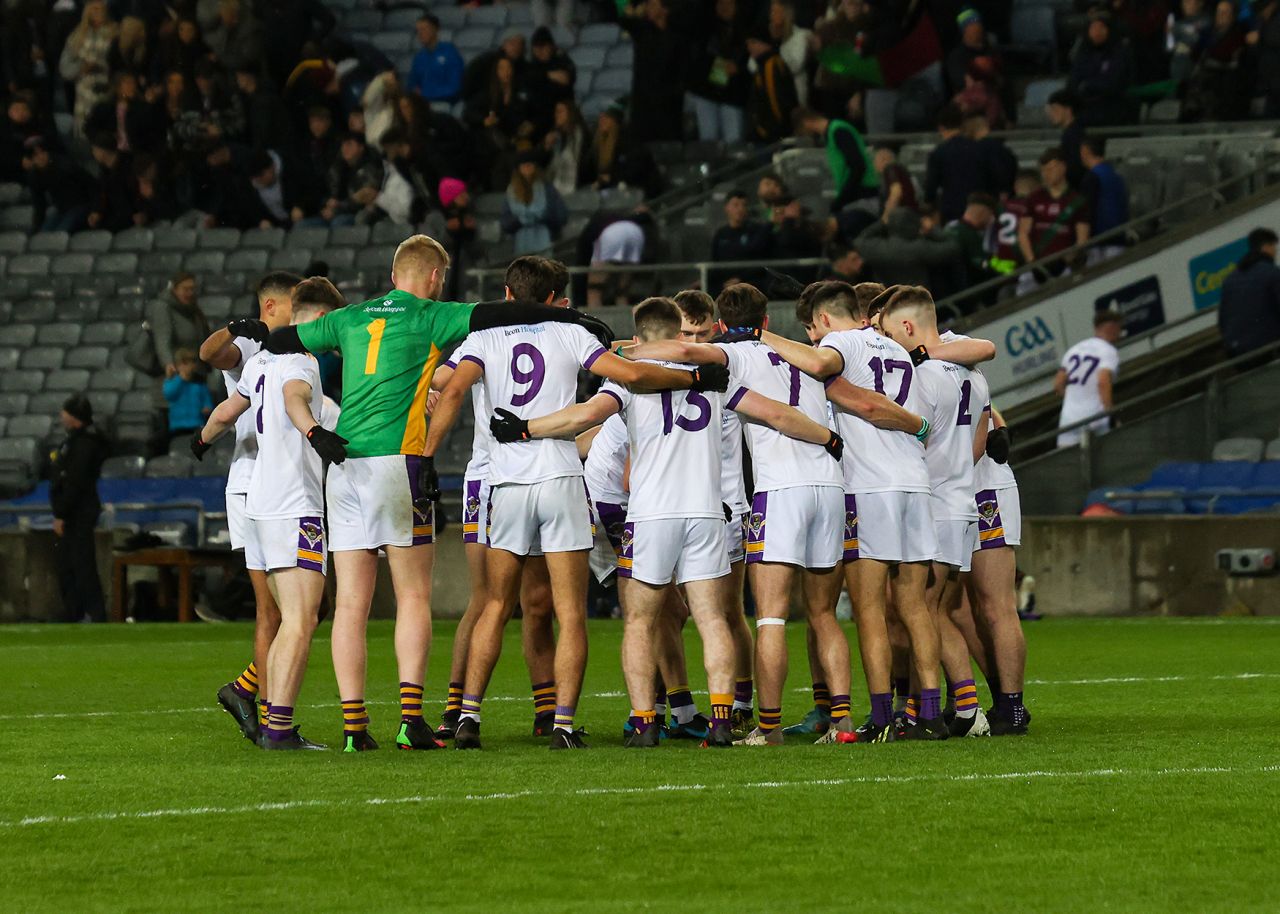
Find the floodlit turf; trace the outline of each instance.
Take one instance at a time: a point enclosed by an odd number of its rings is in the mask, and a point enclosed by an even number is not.
[[[1280,625],[1273,620],[1049,621],[1029,624],[1033,733],[1028,737],[860,747],[816,747],[795,739],[784,748],[705,751],[681,744],[646,752],[623,751],[618,733],[627,710],[618,672],[619,623],[594,623],[582,721],[592,733],[588,753],[552,753],[528,735],[532,709],[514,626],[485,709],[484,752],[263,753],[242,740],[213,693],[245,663],[250,629],[241,625],[0,627],[4,738],[0,750],[0,910],[20,912],[163,911],[929,911],[1280,911],[1280,768],[1276,722],[1280,704]],[[340,722],[324,627],[298,712],[304,734],[336,741]],[[371,627],[370,706],[375,736],[391,744],[396,688],[389,625]],[[802,626],[792,626],[792,671],[784,715],[790,723],[808,707]],[[452,626],[440,625],[428,681],[428,714],[440,713]]]

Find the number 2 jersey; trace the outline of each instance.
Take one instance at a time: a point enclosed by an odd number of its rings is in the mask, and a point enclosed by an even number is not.
[[[723,518],[720,484],[722,465],[721,428],[724,395],[714,392],[677,391],[637,394],[614,382],[605,382],[599,392],[617,399],[626,421],[631,454],[630,489],[627,513],[628,521],[670,518]],[[692,366],[661,362],[664,366],[687,370]],[[728,399],[740,398],[740,394],[731,386]]]
[[[976,423],[985,421],[989,405],[988,385],[981,372],[948,362],[928,360],[916,367],[915,374],[921,409],[932,425],[925,453],[932,491],[931,504],[934,520],[976,520],[978,516],[975,499],[977,489],[973,447]]]
[[[845,443],[844,467],[845,491],[852,494],[886,492],[931,492],[924,445],[912,435],[878,428],[857,416],[836,410],[838,430]],[[869,327],[829,332],[818,345],[834,350],[842,359],[841,375],[855,386],[883,394],[913,413],[921,414],[918,396],[913,383],[915,371],[910,356],[903,347]]]
[[[250,400],[249,411],[257,442],[257,457],[254,461],[246,499],[246,515],[254,520],[285,519],[322,515],[323,511],[323,466],[320,458],[286,412],[284,390],[289,381],[298,380],[311,386],[310,406],[312,415],[319,420],[324,411],[324,399],[317,360],[309,354],[273,354],[264,350],[253,356],[243,368],[236,392]]]
[[[475,305],[428,300],[397,290],[369,301],[346,306],[296,328],[303,345],[313,353],[340,350],[343,357],[343,410],[337,432],[351,443],[347,447],[349,458],[422,454],[427,427],[426,402],[432,375],[441,358],[441,350],[466,337]]]
[[[747,389],[789,405],[825,427],[829,418],[822,384],[785,362],[773,349],[758,340],[714,344],[725,352],[730,376],[730,390],[738,392],[727,401],[730,409]],[[754,484],[756,492],[771,491],[801,486],[842,486],[840,469],[820,445],[791,438],[766,425],[754,422],[744,422],[748,449],[753,460]]]
[[[524,419],[535,419],[552,413],[575,403],[579,369],[589,369],[606,350],[590,332],[575,324],[545,323],[487,329],[470,334],[452,356],[457,365],[469,360],[483,368],[484,392],[492,409],[504,408]],[[542,439],[530,442],[490,443],[488,478],[491,486],[514,483],[529,484],[567,476],[582,476],[582,468],[574,441]]]

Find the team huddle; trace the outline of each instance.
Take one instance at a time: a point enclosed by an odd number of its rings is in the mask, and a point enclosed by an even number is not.
[[[586,576],[616,583],[623,619],[622,672],[632,709],[622,731],[626,747],[657,747],[663,739],[692,739],[708,747],[778,745],[786,734],[806,734],[824,744],[1026,733],[1030,718],[1021,698],[1026,649],[1016,611],[1014,554],[1020,523],[1016,483],[1006,463],[1010,441],[977,365],[995,355],[991,343],[938,332],[932,297],[921,287],[815,282],[798,297],[795,310],[813,346],[770,333],[765,295],[749,284],[730,285],[714,300],[698,290],[645,300],[634,309],[634,338],[618,343],[602,323],[567,306],[568,271],[555,261],[525,255],[507,268],[507,302],[470,305],[437,301],[449,258],[433,239],[416,235],[399,246],[392,265],[392,293],[348,306],[328,281],[271,274],[259,286],[260,319],[234,321],[207,340],[201,356],[225,373],[229,394],[191,444],[198,456],[233,426],[237,445],[226,491],[233,546],[244,549],[258,604],[254,662],[217,696],[247,736],[268,750],[325,748],[300,735],[292,717],[321,603],[328,552],[337,578],[331,650],[342,704],[344,751],[376,750],[365,703],[366,627],[381,550],[387,557],[396,599],[395,646],[402,708],[395,744],[403,749],[480,748],[483,699],[517,606],[534,702],[534,731],[556,749],[587,747],[576,719],[587,657]],[[463,483],[462,528],[471,587],[469,604],[457,627],[442,721],[434,728],[423,720],[423,687],[430,644],[434,509],[440,494],[434,459],[470,395],[475,420],[473,449]],[[785,628],[794,602],[805,608],[814,705],[797,724],[782,726],[788,660]],[[871,709],[860,725],[853,720],[850,644],[835,614],[842,587],[848,588]],[[701,640],[710,707],[700,713],[689,685],[682,630],[691,617]],[[342,353],[342,411],[323,398],[314,352]],[[983,712],[972,675],[975,661],[990,687],[994,706]],[[576,403],[583,370],[604,380],[595,396]],[[755,638],[743,610],[746,579],[755,607]]]

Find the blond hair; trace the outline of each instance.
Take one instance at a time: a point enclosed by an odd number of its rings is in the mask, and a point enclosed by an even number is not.
[[[402,279],[411,275],[428,276],[435,270],[444,271],[450,264],[449,254],[439,242],[424,234],[417,234],[408,238],[399,245],[393,258],[392,273]]]

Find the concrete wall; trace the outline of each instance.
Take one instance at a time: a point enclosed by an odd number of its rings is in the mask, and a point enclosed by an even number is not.
[[[1280,549],[1280,515],[1245,517],[1025,518],[1018,568],[1036,578],[1037,610],[1050,615],[1114,615],[1134,613],[1175,616],[1232,614],[1280,615],[1280,576],[1232,579],[1216,568],[1216,551],[1223,548],[1264,547]]]

